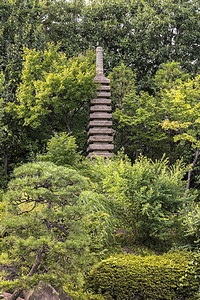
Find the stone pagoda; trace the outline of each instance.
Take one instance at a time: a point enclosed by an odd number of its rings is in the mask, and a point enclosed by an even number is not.
[[[110,80],[104,76],[103,67],[103,50],[101,47],[97,47],[96,52],[96,75],[94,79],[97,83],[97,97],[90,102],[89,128],[88,135],[88,147],[87,149],[88,153],[88,157],[91,157],[95,155],[103,156],[104,158],[108,158],[113,156],[113,151],[114,147],[113,142],[112,116],[110,85]]]

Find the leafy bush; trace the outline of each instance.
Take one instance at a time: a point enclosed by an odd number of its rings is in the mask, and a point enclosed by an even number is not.
[[[95,182],[94,189],[99,193],[105,195],[108,204],[115,218],[119,220],[118,225],[132,233],[135,239],[148,245],[159,247],[164,244],[165,248],[170,247],[177,237],[177,233],[180,229],[180,211],[183,205],[185,185],[183,179],[185,171],[181,162],[177,162],[174,166],[168,167],[168,159],[164,158],[162,160],[153,162],[147,158],[142,156],[132,165],[128,159],[121,156],[117,156],[112,160],[104,161],[98,158],[91,164],[91,179]]]
[[[193,257],[193,253],[184,251],[166,254],[159,256],[153,255],[144,257],[132,255],[118,255],[102,261],[91,270],[86,282],[86,287],[96,293],[100,293],[107,299],[115,299],[119,300],[126,299],[133,299],[137,296],[145,300],[156,300],[160,299],[165,300],[178,299],[193,300],[198,290],[198,279],[195,278],[193,271],[190,272],[189,263]]]
[[[200,243],[200,207],[198,203],[193,202],[185,208],[184,213],[182,217],[183,226],[185,237],[186,237],[188,246],[192,247],[193,248],[199,249]]]
[[[47,146],[47,152],[43,155],[39,155],[37,160],[50,161],[58,165],[68,165],[72,166],[76,165],[76,164],[80,158],[80,156],[77,152],[77,148],[76,141],[74,137],[64,132],[60,133],[55,133],[53,137],[48,141]]]
[[[104,300],[104,297],[102,295],[98,294],[96,295],[92,293],[85,292],[81,290],[75,291],[70,291],[72,290],[66,292],[71,296],[73,300]]]

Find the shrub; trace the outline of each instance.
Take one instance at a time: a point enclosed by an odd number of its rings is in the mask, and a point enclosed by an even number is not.
[[[81,290],[77,291],[68,291],[68,293],[72,298],[74,300],[104,300],[104,297],[101,295],[96,295],[92,293],[93,294],[85,292],[84,292]]]
[[[77,152],[77,148],[76,141],[74,137],[64,132],[60,133],[55,133],[53,137],[48,141],[47,146],[47,152],[43,155],[38,155],[38,160],[49,161],[53,162],[57,165],[69,166],[73,166],[77,163],[80,158],[80,154]]]
[[[89,176],[95,184],[96,192],[105,195],[108,204],[112,211],[112,213],[119,222],[118,228],[123,228],[133,233],[132,236],[139,242],[162,251],[166,251],[166,247],[171,248],[172,244],[182,235],[179,234],[181,227],[181,210],[183,206],[185,186],[183,179],[185,172],[185,167],[180,161],[170,167],[168,165],[168,159],[164,158],[159,161],[154,162],[146,157],[140,156],[133,165],[126,157],[115,156],[112,160],[104,160],[97,158],[90,165],[91,171]],[[191,201],[191,195],[188,195],[187,202]]]
[[[200,207],[199,203],[197,203],[193,202],[184,209],[184,212],[182,216],[183,226],[186,239],[187,237],[187,242],[189,246],[197,249],[199,249],[200,243]]]
[[[125,299],[133,299],[137,296],[145,300],[156,300],[160,299],[165,300],[173,300],[177,299],[191,300],[195,299],[195,295],[198,290],[198,281],[195,277],[193,272],[189,272],[189,263],[194,255],[190,252],[183,251],[166,254],[159,256],[154,255],[142,257],[131,254],[129,255],[118,255],[102,261],[92,269],[87,279],[86,287],[90,289],[95,293],[100,293],[107,299],[116,299],[120,300]]]

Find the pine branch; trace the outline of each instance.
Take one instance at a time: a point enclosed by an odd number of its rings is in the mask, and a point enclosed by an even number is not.
[[[41,264],[41,260],[42,254],[44,251],[44,246],[43,248],[38,250],[35,260],[27,277],[28,278],[29,278],[35,274],[39,265]],[[17,300],[17,299],[20,295],[23,290],[24,289],[17,289],[17,291],[16,289],[12,295],[9,300]]]

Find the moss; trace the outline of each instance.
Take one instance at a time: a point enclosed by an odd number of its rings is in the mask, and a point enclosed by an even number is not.
[[[143,257],[130,254],[128,255],[119,255],[113,256],[108,259],[101,262],[92,269],[87,279],[87,287],[96,293],[100,293],[107,299],[115,299],[119,300],[126,299],[133,299],[137,296],[141,296],[142,299],[149,300],[173,300],[177,299],[191,300],[195,299],[195,295],[198,290],[198,282],[193,273],[188,271],[189,261],[191,261],[193,256],[191,252],[175,252],[175,253],[160,255],[162,256],[151,255]]]

